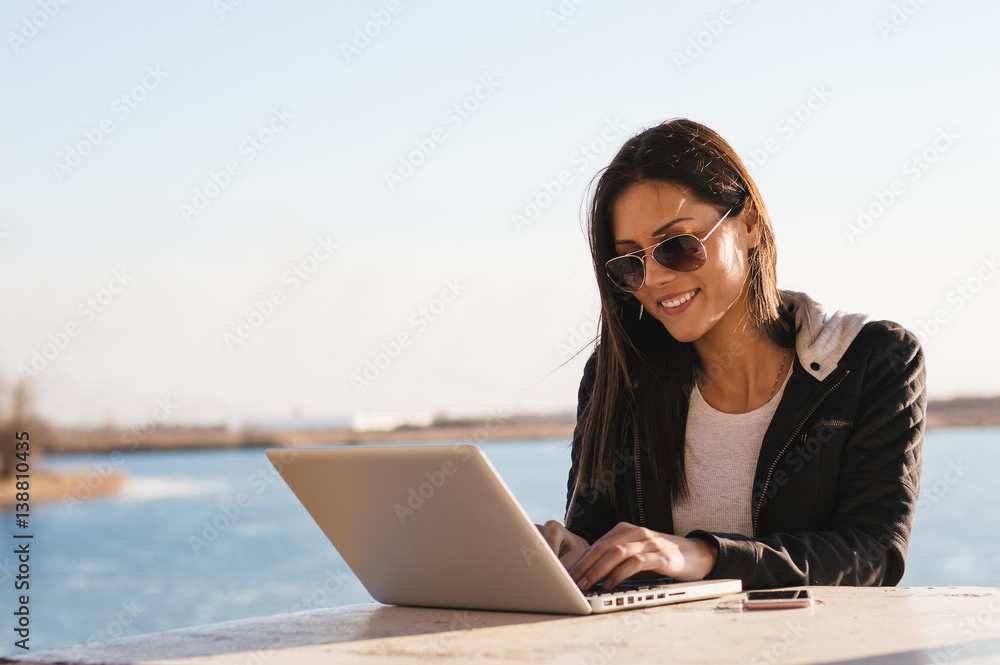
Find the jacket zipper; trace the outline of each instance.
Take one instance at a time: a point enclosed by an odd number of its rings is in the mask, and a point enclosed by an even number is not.
[[[806,422],[822,403],[844,380],[850,374],[850,370],[846,370],[844,375],[832,386],[828,390],[812,407],[801,421],[780,451],[774,458],[765,480],[757,505],[754,512],[753,523],[753,536],[756,537],[758,532],[758,526],[759,514],[763,504],[767,489],[774,471],[778,462],[784,453],[796,437]]]
[[[821,423],[824,426],[832,427],[843,426],[851,426],[854,422],[841,419],[830,419],[828,420],[822,420]]]
[[[632,414],[634,438],[634,451],[635,477],[640,527],[645,527],[644,505],[641,481],[641,474],[639,454],[639,440],[637,424],[637,419],[633,410]]]
[[[801,434],[800,440],[803,442],[807,442],[809,431],[818,427],[849,427],[853,425],[853,422],[841,419],[831,419],[829,420],[822,420],[820,424]]]

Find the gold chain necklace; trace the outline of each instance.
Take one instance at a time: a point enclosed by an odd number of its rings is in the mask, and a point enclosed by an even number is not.
[[[784,353],[781,365],[777,374],[774,385],[768,399],[769,402],[773,398],[775,391],[778,385],[778,381],[783,370],[785,362],[787,358],[787,349]]]

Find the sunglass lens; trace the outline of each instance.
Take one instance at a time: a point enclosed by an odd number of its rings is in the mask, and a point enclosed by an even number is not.
[[[704,247],[695,236],[684,235],[672,238],[656,246],[652,253],[654,259],[661,265],[671,270],[682,272],[691,272],[701,267],[706,259]]]
[[[635,256],[623,256],[610,261],[607,265],[607,273],[611,280],[620,288],[626,291],[634,291],[638,290],[643,282],[644,272],[644,265],[642,260]]]

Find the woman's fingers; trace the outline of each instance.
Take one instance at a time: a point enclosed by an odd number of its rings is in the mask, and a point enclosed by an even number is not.
[[[631,556],[625,559],[622,563],[617,566],[601,580],[602,585],[607,589],[614,588],[626,580],[642,572],[649,570],[658,565],[661,560],[655,553],[647,552],[643,552]]]
[[[657,543],[648,536],[645,529],[640,530],[633,528],[609,532],[605,537],[597,541],[574,566],[570,573],[583,590],[594,584],[603,581],[616,584],[627,577],[644,570],[653,570],[660,561],[655,557],[641,556],[658,551]]]
[[[571,575],[575,581],[579,581],[583,574],[589,570],[604,554],[609,540],[616,537],[623,531],[622,527],[624,523],[619,523],[610,531],[595,542],[580,558],[569,570]]]
[[[535,524],[535,525],[552,550],[558,555],[563,539],[563,532],[566,528],[554,520],[549,520],[543,525]]]
[[[706,543],[664,534],[628,523],[619,523],[591,546],[581,537],[569,531],[559,522],[551,520],[542,525],[536,525],[543,537],[582,590],[602,582],[607,589],[616,586],[626,579],[643,572],[650,572],[686,580],[702,579],[711,569],[716,555]]]
[[[677,538],[626,523],[621,523],[596,542],[569,571],[582,590],[602,581],[607,588],[615,586],[627,578],[646,571],[673,577],[679,571],[675,571],[678,547]]]
[[[551,519],[543,525],[536,525],[545,540],[567,570],[572,566],[589,547],[589,543],[584,539],[571,532],[560,523]]]

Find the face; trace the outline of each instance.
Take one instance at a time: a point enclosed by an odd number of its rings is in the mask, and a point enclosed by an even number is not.
[[[745,220],[746,215],[735,216],[731,213],[704,243],[707,255],[704,265],[691,272],[676,272],[663,267],[650,256],[645,257],[645,281],[635,295],[647,313],[660,321],[674,338],[683,342],[693,342],[717,333],[731,333],[741,328],[746,314],[745,290],[749,268],[747,251],[757,243],[757,227]],[[689,191],[669,183],[648,181],[632,185],[619,196],[612,209],[616,256],[631,253],[677,235],[690,234],[702,239],[723,215],[716,208],[693,197]]]

